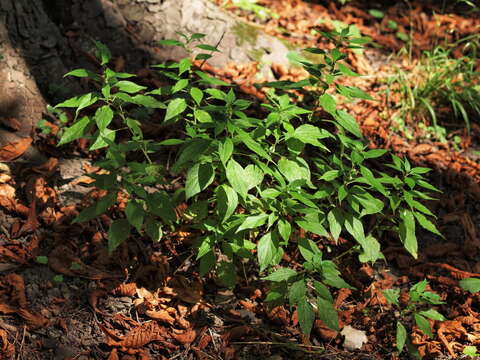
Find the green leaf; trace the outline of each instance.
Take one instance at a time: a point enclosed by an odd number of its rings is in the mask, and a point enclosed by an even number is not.
[[[167,107],[167,111],[166,112],[164,121],[167,121],[179,115],[184,112],[187,107],[187,104],[184,98],[176,98],[169,102],[169,103]]]
[[[111,53],[106,45],[98,41],[95,41],[96,51],[96,56],[100,61],[102,66],[108,63],[111,57]]]
[[[244,170],[241,165],[232,158],[228,162],[226,169],[226,176],[229,182],[232,187],[241,197],[245,198],[249,189],[248,187],[249,185],[244,176]]]
[[[177,81],[173,87],[172,86],[171,93],[173,94],[184,89],[184,88],[188,86],[189,80],[187,79],[181,79]]]
[[[163,236],[163,232],[161,226],[162,224],[152,218],[147,218],[146,222],[145,223],[145,231],[150,238],[155,242],[159,242]]]
[[[131,228],[130,223],[125,219],[119,219],[113,221],[110,227],[108,234],[108,250],[110,254],[122,243],[129,237]]]
[[[81,211],[79,215],[73,220],[74,223],[79,222],[83,222],[88,221],[104,213],[112,206],[116,203],[117,197],[117,192],[111,192],[99,200],[91,206]]]
[[[281,219],[280,219],[277,224],[279,234],[287,243],[289,239],[292,231],[291,225],[287,220]]]
[[[251,138],[249,134],[241,130],[238,130],[238,133],[237,138],[243,142],[249,149],[257,154],[262,158],[271,161],[271,158],[269,154],[264,150],[260,144]]]
[[[187,200],[205,189],[213,182],[215,174],[214,168],[210,163],[200,164],[196,163],[187,173],[185,187],[185,196]]]
[[[444,236],[439,232],[439,231],[435,225],[426,218],[426,216],[418,212],[413,212],[414,215],[418,223],[425,229],[429,231],[442,237]]]
[[[194,87],[193,86],[190,90],[190,94],[193,99],[196,103],[199,107],[203,98],[203,91],[198,88]]]
[[[356,217],[350,214],[345,219],[345,227],[348,233],[350,233],[353,237],[360,245],[365,244],[365,237],[364,228],[362,222]]]
[[[260,167],[256,166],[257,165],[249,164],[244,170],[244,180],[247,184],[248,189],[249,189],[253,188],[261,183],[264,175]]]
[[[399,303],[400,289],[396,288],[390,288],[392,289],[387,289],[383,291],[383,294],[389,304],[392,304],[399,305]]]
[[[304,279],[302,279],[295,282],[290,286],[288,294],[289,298],[289,303],[291,307],[295,306],[296,305],[304,298],[305,298],[307,290]]]
[[[334,208],[328,213],[327,218],[327,219],[329,223],[329,229],[332,236],[335,241],[338,241],[339,236],[341,232],[343,226],[344,220],[343,216],[341,212],[338,208]]]
[[[233,153],[234,146],[233,141],[229,138],[225,138],[223,142],[219,142],[219,145],[218,150],[221,162],[225,165],[230,158]]]
[[[349,67],[342,63],[337,63],[338,70],[344,75],[349,76],[356,77],[361,75],[357,73],[350,69]]]
[[[145,212],[141,203],[133,199],[130,199],[125,209],[125,214],[130,224],[137,229],[138,232],[141,232],[145,215]]]
[[[146,200],[148,206],[148,210],[152,213],[162,218],[163,221],[168,222],[172,222],[176,221],[177,217],[176,213],[171,201],[171,197],[165,193],[155,192],[157,193],[150,194]]]
[[[188,162],[192,162],[197,160],[209,147],[211,142],[209,140],[200,138],[195,138],[185,144],[176,163],[173,165],[172,170],[175,173],[185,164]]]
[[[307,262],[311,262],[316,255],[319,259],[321,259],[323,255],[321,251],[318,247],[312,240],[304,238],[300,238],[298,241],[298,248],[300,252],[303,257]]]
[[[412,211],[404,209],[400,213],[401,221],[399,225],[399,235],[402,242],[405,248],[414,258],[418,257],[417,250],[418,252],[418,245],[415,233],[415,219]]]
[[[444,321],[446,320],[444,316],[435,310],[433,309],[427,309],[429,310],[421,311],[420,310],[419,314],[427,318],[434,320],[440,321]]]
[[[95,140],[89,148],[90,152],[91,151],[106,147],[113,142],[114,142],[116,135],[116,131],[107,128],[102,131],[98,132]]]
[[[177,40],[171,39],[166,39],[158,41],[159,46],[160,45],[169,46],[177,46],[184,47],[184,44],[181,42]]]
[[[338,170],[330,170],[323,173],[323,175],[318,179],[325,181],[330,182],[337,178],[340,174],[340,171]]]
[[[107,105],[105,105],[99,108],[98,108],[95,114],[94,118],[98,128],[102,130],[106,129],[109,124],[110,124],[112,120],[114,115],[112,109]]]
[[[315,314],[311,305],[308,301],[307,298],[303,298],[298,304],[297,310],[298,314],[298,320],[303,333],[308,336],[310,334],[313,324],[315,318]]]
[[[334,97],[331,95],[326,93],[319,97],[320,106],[321,105],[324,110],[332,115],[336,113],[336,103]]]
[[[260,271],[265,270],[268,266],[272,265],[274,259],[277,252],[277,248],[274,243],[270,232],[261,237],[257,245],[257,255],[260,267]]]
[[[364,166],[360,166],[360,170],[362,175],[364,176],[367,181],[371,186],[382,194],[386,196],[388,194],[386,189],[385,188],[378,179],[374,177],[374,175],[371,170],[367,168]]]
[[[213,121],[213,120],[210,114],[207,112],[203,110],[199,109],[195,109],[194,111],[194,115],[196,120],[201,123],[212,123]]]
[[[139,94],[138,94],[134,96],[129,96],[127,99],[125,96],[121,96],[120,98],[125,101],[126,100],[131,103],[143,106],[149,108],[157,109],[157,108],[161,109],[165,109],[166,107],[164,103],[154,98],[155,97]],[[119,96],[124,93],[117,93],[116,96],[119,97]]]
[[[421,315],[417,313],[414,313],[414,317],[416,325],[418,326],[420,330],[422,330],[425,334],[431,338],[433,338],[433,334],[428,320],[424,317]]]
[[[384,17],[384,13],[382,11],[375,9],[371,9],[368,11],[370,15],[378,19],[382,19]]]
[[[293,182],[302,179],[306,181],[310,181],[310,173],[309,169],[299,165],[297,162],[283,158],[281,158],[278,162],[277,166],[282,175],[286,178],[288,182]]]
[[[65,74],[64,77],[71,76],[82,78],[88,77],[93,79],[97,79],[99,78],[98,75],[88,70],[84,69],[75,69]]]
[[[338,331],[339,329],[338,314],[336,310],[331,302],[321,297],[317,297],[318,314],[320,319],[331,329]]]
[[[297,272],[292,269],[282,267],[277,270],[269,275],[261,279],[276,282],[288,281],[296,276],[297,276]]]
[[[377,239],[370,234],[365,239],[365,243],[361,244],[363,252],[359,255],[359,259],[362,263],[371,262],[373,263],[379,259],[385,259],[382,253],[380,244]]]
[[[222,222],[226,221],[235,211],[237,207],[238,203],[238,197],[236,192],[229,185],[223,184],[217,188],[216,192],[217,200],[217,210],[219,215]]]
[[[215,47],[210,45],[204,44],[198,44],[200,45],[196,45],[196,47],[203,50],[210,51],[219,52],[219,50]]]
[[[407,337],[407,332],[403,324],[398,321],[397,320],[396,329],[396,346],[399,352],[400,353],[401,353],[404,347]]]
[[[45,265],[48,264],[48,257],[46,256],[37,256],[35,259],[35,260],[37,263]]]
[[[470,346],[465,346],[462,352],[465,355],[472,357],[476,357],[480,356],[480,355],[477,351],[477,347],[476,346],[468,345]]]
[[[362,133],[359,126],[354,117],[345,111],[343,110],[338,110],[333,116],[340,126],[351,133],[359,138],[363,138]]]
[[[327,286],[322,283],[318,281],[314,281],[314,286],[319,296],[331,303],[333,303],[334,300]]]
[[[318,141],[318,140],[329,136],[325,135],[318,127],[308,124],[304,124],[295,129],[293,136],[304,143],[313,145],[328,150],[323,144]]]
[[[373,150],[368,150],[368,151],[363,153],[363,155],[365,158],[366,159],[377,158],[382,156],[388,151],[384,149],[371,149]]]
[[[145,86],[141,86],[133,82],[126,80],[122,80],[117,82],[113,85],[116,87],[121,91],[128,93],[136,93],[142,90],[146,89],[146,87]]]
[[[87,93],[87,94],[76,96],[68,99],[61,103],[56,105],[53,109],[56,109],[60,107],[77,108],[76,112],[78,113],[80,110],[84,108],[89,106],[97,101],[98,99],[97,97],[92,95],[92,93]]]
[[[199,268],[200,272],[200,276],[203,277],[215,267],[217,260],[214,251],[210,251],[200,258]]]
[[[462,289],[468,291],[472,293],[475,293],[480,291],[480,279],[476,278],[467,278],[459,281],[459,284]]]
[[[60,146],[64,144],[68,143],[85,136],[90,124],[90,118],[86,117],[82,117],[81,119],[75,122],[72,126],[65,128],[61,138],[57,146]]]
[[[237,233],[243,230],[252,229],[254,229],[263,225],[264,225],[269,216],[269,215],[264,213],[258,215],[250,216],[246,217],[243,222],[237,230]]]
[[[321,236],[328,236],[328,233],[321,223],[310,221],[298,220],[300,221],[296,221],[296,222],[299,226],[305,230]]]

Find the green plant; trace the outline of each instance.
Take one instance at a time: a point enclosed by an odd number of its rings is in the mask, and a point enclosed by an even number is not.
[[[419,329],[431,338],[434,336],[428,319],[439,321],[446,320],[443,315],[431,308],[425,310],[426,305],[435,305],[444,304],[439,295],[426,290],[427,282],[425,279],[411,287],[408,293],[408,300],[406,304],[400,301],[400,289],[396,288],[384,290],[383,293],[388,303],[396,306],[399,311],[399,318],[402,319],[403,323],[397,320],[396,325],[396,346],[399,352],[402,352],[406,343],[410,351],[415,351],[413,347],[407,339],[407,331],[404,323],[411,321],[413,320]]]
[[[480,279],[476,278],[468,278],[460,280],[459,284],[462,289],[468,291],[472,293],[475,293],[480,291]]]
[[[119,192],[128,199],[124,214],[111,212],[114,219],[108,233],[108,249],[113,252],[132,232],[159,241],[164,231],[171,231],[182,225],[193,229],[198,235],[194,247],[201,277],[214,271],[223,285],[234,288],[238,277],[237,267],[244,259],[258,262],[259,269],[273,283],[266,300],[272,302],[288,300],[291,306],[297,308],[301,329],[309,334],[316,314],[334,329],[339,327],[329,287],[339,288],[350,287],[341,277],[339,268],[341,256],[329,260],[318,246],[322,239],[337,241],[341,234],[351,239],[354,244],[348,252],[357,253],[361,262],[374,262],[383,257],[379,240],[384,232],[398,233],[404,246],[413,256],[417,256],[416,224],[439,235],[437,228],[428,218],[434,215],[418,200],[431,198],[426,191],[438,191],[422,177],[429,169],[411,166],[408,160],[393,155],[387,167],[378,168],[377,160],[386,154],[385,150],[367,149],[356,121],[350,114],[336,107],[336,97],[371,99],[369,95],[355,87],[343,85],[336,81],[340,76],[358,76],[342,61],[347,56],[341,51],[345,46],[357,48],[366,41],[361,38],[351,38],[348,27],[340,32],[322,33],[337,46],[330,52],[312,48],[304,50],[324,57],[324,62],[316,65],[298,56],[299,62],[311,76],[299,82],[282,81],[259,85],[268,87],[268,102],[261,106],[267,114],[259,118],[253,117],[251,110],[252,103],[236,94],[233,86],[214,78],[194,67],[189,59],[157,65],[160,74],[172,81],[171,86],[150,90],[130,80],[133,74],[115,72],[108,67],[110,53],[102,43],[96,43],[97,53],[103,72],[99,75],[83,69],[72,70],[67,76],[88,77],[98,84],[99,90],[67,100],[54,108],[72,108],[74,112],[73,124],[63,129],[59,146],[81,138],[90,139],[90,150],[105,149],[105,158],[95,163],[107,172],[94,176],[94,186],[107,191],[107,195],[80,213],[75,221],[89,221],[115,206]],[[155,109],[163,113],[163,125],[181,127],[182,136],[154,141],[144,137],[141,122],[135,118],[139,108]],[[180,46],[188,50],[193,46],[214,53],[217,47],[195,43],[204,36],[196,33],[191,36],[180,34],[181,40],[164,40],[161,44]],[[282,261],[285,248],[299,248],[304,261],[295,271]],[[152,159],[167,148],[179,149],[174,164],[168,168]],[[312,103],[296,104],[291,99],[291,90],[309,90]],[[184,178],[184,186],[178,190],[168,185],[171,179],[180,175]],[[175,206],[186,202],[187,208],[183,215],[177,216]],[[205,61],[212,54],[200,54],[196,57]],[[300,230],[309,235],[299,237]]]
[[[480,89],[478,85],[477,57],[478,37],[472,37],[459,42],[456,46],[463,44],[467,54],[459,58],[453,58],[451,50],[445,49],[439,46],[430,52],[426,52],[410,72],[397,68],[397,74],[387,80],[390,91],[400,95],[395,109],[399,112],[400,117],[405,118],[407,122],[418,121],[437,128],[440,119],[452,115],[444,109],[448,109],[453,113],[453,117],[462,119],[469,131],[472,117],[480,115]]]
[[[480,356],[480,353],[477,352],[477,347],[475,346],[465,346],[462,352],[464,354],[471,357],[476,357]]]

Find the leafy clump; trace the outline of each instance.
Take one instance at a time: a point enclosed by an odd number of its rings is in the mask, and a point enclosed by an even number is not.
[[[400,311],[400,318],[404,321],[408,320],[412,318],[419,329],[423,331],[428,337],[433,337],[432,330],[428,319],[439,321],[446,320],[442,314],[432,308],[421,310],[427,305],[435,305],[444,304],[439,295],[429,291],[426,291],[427,281],[424,280],[411,287],[408,293],[408,299],[405,304],[401,304],[399,300],[400,294],[400,289],[386,289],[383,293],[388,302],[396,306]],[[401,321],[396,321],[396,346],[399,352],[402,352],[406,343],[411,352],[415,352],[413,345],[407,341],[407,330]]]
[[[75,221],[90,221],[116,205],[119,192],[128,199],[124,215],[117,215],[109,230],[108,247],[111,253],[133,233],[160,241],[164,232],[186,225],[198,233],[194,246],[201,276],[214,272],[223,284],[234,288],[241,259],[256,261],[260,272],[272,283],[266,300],[273,303],[286,301],[297,310],[301,328],[308,335],[316,315],[332,328],[339,329],[338,320],[330,288],[353,288],[342,279],[338,259],[331,259],[318,247],[323,238],[336,243],[342,235],[355,243],[349,251],[358,253],[360,262],[373,262],[383,258],[380,240],[385,232],[396,234],[408,252],[417,258],[416,225],[440,234],[430,219],[434,216],[420,201],[430,198],[427,191],[438,191],[422,177],[429,169],[411,166],[408,160],[386,155],[385,150],[367,148],[354,117],[337,106],[337,97],[371,99],[369,95],[355,87],[342,85],[336,80],[342,76],[359,76],[344,63],[345,55],[342,51],[345,47],[359,48],[366,40],[362,38],[351,38],[349,27],[340,32],[322,33],[337,46],[329,52],[314,48],[304,50],[322,57],[324,61],[315,64],[299,56],[295,59],[311,76],[298,82],[284,81],[258,85],[267,88],[268,103],[262,104],[264,115],[252,117],[252,102],[238,96],[234,86],[212,77],[193,65],[189,58],[155,66],[163,76],[172,80],[172,85],[150,90],[132,81],[134,75],[115,71],[109,68],[110,53],[103,44],[97,43],[97,56],[103,68],[101,75],[82,69],[71,71],[68,76],[87,77],[98,84],[99,90],[69,99],[54,108],[74,108],[74,122],[62,131],[59,146],[81,138],[89,139],[90,151],[104,149],[106,157],[95,164],[105,170],[94,176],[94,186],[107,191],[107,195],[81,212]],[[163,115],[163,125],[181,127],[182,136],[159,140],[146,139],[137,116],[139,107],[149,114],[160,111]],[[218,49],[212,46],[196,43],[203,34],[181,35],[182,40],[164,40],[161,44],[181,46],[188,50],[192,45],[209,53],[199,54],[196,58],[205,61]],[[304,261],[293,270],[283,259],[287,247],[297,247]],[[176,150],[176,161],[168,168],[152,159],[166,149]],[[295,103],[291,97],[299,90],[307,90],[313,103]],[[169,185],[171,178],[180,174],[185,181],[179,190]],[[188,206],[182,215],[177,215],[176,208],[180,203]]]

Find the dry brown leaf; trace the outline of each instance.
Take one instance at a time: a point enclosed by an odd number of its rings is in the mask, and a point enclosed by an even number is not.
[[[165,328],[159,325],[154,321],[150,321],[152,322],[147,322],[135,328],[122,337],[120,341],[111,340],[108,344],[115,346],[119,346],[127,348],[140,348],[151,342],[156,341],[160,341],[164,342],[167,332]]]
[[[32,138],[28,137],[20,140],[16,142],[9,143],[1,148],[0,149],[0,161],[6,162],[14,160],[22,155],[30,146],[33,140]]]
[[[175,318],[170,315],[167,310],[152,311],[154,310],[147,310],[146,309],[145,314],[146,315],[152,319],[155,320],[172,325],[174,324],[175,320]]]
[[[80,176],[79,178],[72,180],[69,184],[69,185],[74,186],[80,184],[90,184],[96,181],[95,180],[95,179],[87,175],[83,175],[85,176]]]
[[[121,284],[112,290],[113,295],[128,296],[134,296],[137,292],[137,284],[133,282],[134,283],[129,283]]]
[[[26,297],[25,292],[25,286],[24,282],[23,277],[17,274],[13,273],[5,276],[3,282],[9,285],[11,290],[10,291],[11,298],[13,302],[18,304],[22,308],[27,308],[28,306]]]
[[[99,298],[107,295],[107,291],[106,291],[102,289],[96,289],[89,293],[88,297],[88,301],[93,310],[97,313],[104,314],[102,311],[97,308]]]
[[[111,351],[107,360],[120,360],[118,355],[117,353],[117,349],[115,348],[114,347]]]
[[[6,304],[4,304],[0,303],[0,313],[7,314],[9,314],[16,313],[17,309],[18,308],[15,308]]]
[[[14,198],[15,196],[15,192],[16,192],[15,188],[10,185],[6,184],[0,184],[0,197]],[[7,174],[3,174],[1,175],[5,175]]]
[[[12,178],[9,174],[4,173],[0,173],[0,183],[5,183],[9,182]]]
[[[172,337],[176,340],[183,345],[190,344],[195,340],[197,336],[197,332],[193,329],[189,329],[184,332],[180,334],[178,334],[172,333]]]
[[[14,344],[9,342],[8,339],[8,334],[6,330],[2,329],[0,329],[0,337],[1,343],[0,350],[0,359],[2,360],[13,359],[15,354],[15,346]]]
[[[330,329],[327,325],[320,320],[316,320],[314,324],[314,329],[321,338],[323,341],[330,342],[334,340],[338,335],[338,331]]]
[[[31,330],[37,329],[45,327],[49,324],[49,320],[42,315],[38,313],[31,312],[31,311],[26,309],[20,308],[17,312],[18,315],[24,320],[26,324],[28,329]]]
[[[58,159],[51,157],[53,158],[50,158],[44,163],[39,166],[33,167],[32,170],[37,173],[41,174],[48,177],[55,173],[58,167],[58,163],[59,163]]]

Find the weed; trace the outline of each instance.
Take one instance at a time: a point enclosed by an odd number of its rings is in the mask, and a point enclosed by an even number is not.
[[[388,83],[390,91],[399,95],[399,100],[395,108],[406,123],[420,122],[427,126],[431,125],[437,129],[440,120],[444,119],[452,113],[454,118],[462,119],[469,132],[472,116],[480,116],[480,89],[478,85],[478,77],[479,73],[476,69],[476,63],[478,43],[478,39],[471,38],[469,42],[464,39],[465,50],[470,52],[459,58],[454,58],[451,51],[438,46],[432,51],[425,53],[412,70],[408,72],[399,68],[396,75],[388,79]]]
[[[397,233],[402,244],[412,256],[417,257],[416,225],[440,234],[430,219],[434,215],[419,201],[432,198],[427,193],[437,190],[423,178],[428,168],[412,167],[408,160],[392,155],[388,161],[385,150],[367,148],[355,118],[345,111],[337,108],[336,97],[372,99],[357,87],[341,85],[336,79],[343,76],[358,76],[343,61],[346,56],[342,50],[346,47],[358,48],[367,40],[351,36],[348,27],[340,32],[321,33],[336,45],[330,53],[313,47],[304,51],[324,56],[324,63],[315,64],[303,58],[296,59],[311,76],[298,82],[284,81],[261,84],[267,91],[268,102],[261,105],[268,115],[260,119],[247,115],[251,102],[238,96],[232,86],[201,71],[188,58],[155,66],[162,75],[172,80],[172,86],[151,90],[132,81],[135,75],[114,71],[109,67],[110,53],[102,43],[96,43],[97,53],[103,71],[98,75],[81,68],[71,71],[68,76],[87,77],[98,84],[98,90],[69,99],[55,106],[55,111],[65,108],[72,108],[74,120],[60,135],[59,146],[84,138],[89,140],[89,150],[105,150],[105,158],[95,163],[104,172],[91,176],[96,180],[92,185],[107,191],[107,195],[80,213],[75,221],[89,221],[108,211],[116,204],[119,192],[128,199],[124,214],[111,214],[114,219],[108,233],[108,248],[111,253],[133,233],[160,242],[164,232],[184,226],[194,229],[198,235],[194,247],[201,277],[213,272],[226,287],[235,287],[239,264],[245,259],[258,262],[259,270],[272,285],[266,300],[273,303],[286,301],[297,310],[301,328],[308,335],[317,316],[332,328],[338,328],[338,320],[330,288],[353,288],[343,280],[339,268],[341,256],[331,260],[319,249],[319,242],[326,238],[336,243],[341,235],[352,239],[354,246],[348,251],[358,254],[360,262],[373,262],[383,258],[380,241],[385,231]],[[141,122],[135,116],[139,107],[153,109],[163,114],[163,125],[182,126],[183,136],[156,141],[144,138]],[[197,43],[204,35],[196,34],[189,36],[179,33],[180,40],[164,40],[161,44],[180,46],[188,50],[193,46],[209,52],[197,55],[197,59],[206,60],[218,51],[216,47]],[[152,160],[154,155],[166,148],[178,149],[175,163],[169,168]],[[291,90],[310,89],[314,104],[299,106],[289,96]],[[296,247],[304,261],[294,270],[282,260],[287,247]],[[170,179],[179,175],[185,180],[181,190],[169,187]],[[187,208],[182,216],[175,211],[178,204],[186,204]],[[379,159],[388,166],[379,170],[372,164]],[[325,111],[319,116],[319,106]]]
[[[425,310],[421,310],[427,305],[436,305],[443,304],[439,295],[426,290],[428,281],[424,280],[411,287],[408,293],[408,301],[399,302],[400,294],[400,289],[386,289],[383,293],[388,303],[396,306],[400,311],[399,316],[404,323],[413,318],[414,321],[418,328],[431,338],[433,337],[432,329],[427,319],[442,321],[447,320],[441,314],[432,308]],[[407,340],[407,330],[402,322],[397,321],[396,326],[396,346],[400,354],[403,350],[406,343],[410,352],[417,352]]]

